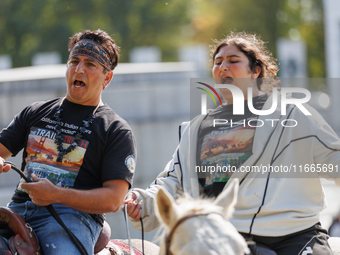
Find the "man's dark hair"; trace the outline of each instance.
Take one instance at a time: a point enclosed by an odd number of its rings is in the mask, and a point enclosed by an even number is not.
[[[92,30],[86,30],[75,34],[71,37],[70,38],[68,46],[68,50],[70,53],[72,49],[77,42],[83,39],[89,39],[94,41],[104,46],[107,50],[108,51],[111,63],[111,70],[114,70],[118,63],[120,50],[118,46],[117,46],[112,38],[108,34],[108,33],[102,30],[98,29],[99,30],[90,31]]]

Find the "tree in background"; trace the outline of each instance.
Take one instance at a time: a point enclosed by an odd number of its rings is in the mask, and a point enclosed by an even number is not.
[[[322,0],[241,0],[235,1],[225,0],[123,0],[0,0],[0,54],[7,54],[11,55],[14,67],[31,65],[31,58],[38,52],[58,51],[62,55],[62,59],[65,63],[68,57],[67,46],[68,38],[76,32],[86,29],[92,30],[100,28],[108,32],[122,48],[122,62],[128,62],[130,49],[139,46],[158,46],[162,52],[163,61],[177,61],[178,48],[183,45],[193,43],[203,43],[210,45],[213,39],[220,39],[232,30],[254,32],[258,34],[266,41],[271,52],[276,56],[276,41],[282,37],[296,39],[300,38],[307,43],[309,77],[325,77],[325,61],[324,38],[323,11]]]
[[[283,31],[285,31],[285,36],[294,39],[300,39],[306,42],[307,48],[308,60],[307,64],[308,76],[312,78],[321,77],[326,77],[325,50],[325,43],[323,9],[323,0],[286,0],[283,7],[277,14],[278,20]]]
[[[212,43],[212,38],[221,39],[231,31],[243,31],[255,33],[261,36],[264,41],[268,42],[267,46],[272,53],[276,56],[276,43],[279,38],[285,38],[305,41],[307,45],[308,63],[308,73],[309,77],[325,77],[325,60],[324,37],[323,9],[322,0],[259,0],[255,1],[251,0],[240,0],[236,1],[226,0],[213,0],[207,1],[195,0],[199,7],[195,11],[192,18],[192,24],[194,32],[192,40],[198,42]]]
[[[31,60],[34,54],[38,52],[59,51],[62,55],[63,62],[66,62],[68,55],[67,48],[68,38],[76,32],[86,29],[94,30],[99,28],[108,32],[122,48],[122,62],[128,62],[128,53],[133,47],[140,46],[156,45],[164,52],[165,60],[176,60],[177,54],[176,50],[182,42],[181,26],[190,23],[188,16],[186,15],[190,1],[173,0],[169,1],[157,0],[142,1],[138,0],[115,1],[109,0],[46,0],[42,1],[32,0],[1,0],[0,5],[0,54],[7,54],[11,55],[14,67],[31,65]]]

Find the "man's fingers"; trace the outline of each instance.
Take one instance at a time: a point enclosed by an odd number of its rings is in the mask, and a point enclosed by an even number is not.
[[[8,165],[2,166],[2,171],[0,168],[0,173],[3,172],[7,172],[11,169],[11,165],[7,164]]]
[[[39,179],[33,172],[31,175],[32,180],[35,182],[39,181]]]
[[[4,172],[8,172],[11,168],[11,165],[8,164],[4,166],[3,169]]]
[[[29,196],[32,200],[32,197],[31,190],[26,188],[25,191]],[[25,186],[25,185],[24,184],[24,186]],[[22,186],[22,188],[23,188],[23,187]]]
[[[1,157],[0,158],[0,173],[4,172],[8,172],[11,168],[12,167],[8,164],[4,166],[5,162],[5,159]]]
[[[24,182],[26,183],[22,183],[21,186],[22,189],[25,189],[26,193],[28,189],[30,192],[31,190],[35,185],[34,184],[36,183],[30,182],[31,183]]]

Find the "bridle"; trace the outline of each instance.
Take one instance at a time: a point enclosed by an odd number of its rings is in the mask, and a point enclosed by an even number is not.
[[[220,213],[211,211],[199,211],[187,215],[179,219],[168,235],[166,236],[165,243],[166,255],[173,255],[173,254],[170,250],[170,246],[171,240],[175,231],[179,225],[183,223],[185,221],[191,218],[202,216],[205,216],[211,214],[217,214],[223,217],[224,216]]]

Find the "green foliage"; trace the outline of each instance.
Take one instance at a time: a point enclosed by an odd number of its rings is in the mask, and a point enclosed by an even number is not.
[[[99,28],[108,32],[122,49],[122,61],[128,61],[128,51],[134,47],[139,46],[156,45],[166,52],[169,60],[176,60],[176,50],[181,41],[179,30],[185,24],[189,23],[189,19],[186,14],[190,1],[171,0],[167,1],[161,0],[150,0],[146,1],[134,0],[117,1],[107,0],[27,0],[23,1],[17,0],[1,0],[0,5],[0,54],[11,54],[15,67],[31,65],[32,56],[38,52],[59,51],[65,63],[68,56],[67,48],[68,38],[77,32],[87,29],[95,30]]]
[[[162,50],[163,61],[176,61],[178,49],[182,45],[190,43],[200,43],[211,44],[213,39],[220,39],[231,31],[240,31],[255,32],[268,42],[268,48],[276,56],[276,41],[281,37],[291,38],[294,31],[299,31],[300,39],[307,43],[309,77],[325,77],[324,31],[323,23],[322,0],[204,0],[55,0],[0,0],[0,54],[7,54],[11,55],[14,67],[30,65],[33,55],[39,52],[57,51],[62,54],[63,63],[67,61],[68,54],[67,49],[68,38],[77,32],[87,29],[103,29],[113,36],[117,43],[121,48],[121,62],[127,62],[129,58],[129,52],[133,47],[155,45]]]
[[[301,38],[293,38],[302,40],[307,43],[308,65],[308,73],[309,77],[325,77],[325,60],[324,37],[323,11],[322,0],[240,0],[236,1],[226,0],[194,0],[198,7],[192,18],[192,23],[195,32],[192,40],[198,42],[204,42],[211,45],[213,39],[221,39],[231,31],[244,31],[260,35],[263,40],[268,42],[267,46],[274,56],[276,56],[276,43],[279,38],[285,38],[292,39],[295,30]]]
[[[279,11],[277,17],[284,36],[292,39],[296,36],[301,38],[296,38],[305,42],[307,46],[308,62],[307,68],[308,70],[308,76],[312,78],[322,77],[326,77],[325,50],[324,42],[325,40],[324,33],[323,4],[323,0],[285,0],[284,3],[285,3]],[[299,31],[296,35],[294,31]]]

